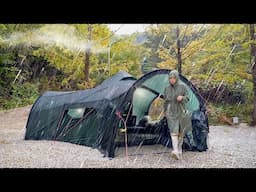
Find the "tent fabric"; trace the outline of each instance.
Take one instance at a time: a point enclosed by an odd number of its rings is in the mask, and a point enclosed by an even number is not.
[[[134,105],[133,112],[137,117],[137,124],[141,118],[142,119],[145,114],[149,109],[145,107],[149,106],[152,101],[159,96],[164,94],[164,91],[165,87],[169,85],[169,78],[168,74],[163,74],[159,73],[161,74],[156,75],[151,78],[146,80],[142,83],[142,87],[139,87],[135,90],[133,98],[133,103]],[[184,83],[183,82],[188,89],[188,94],[190,99],[188,103],[187,102],[186,107],[191,114],[193,113],[191,112],[198,110],[200,106],[199,100],[198,99],[194,92],[189,88],[189,86]]]
[[[133,105],[133,112],[132,116],[136,116],[136,124],[140,127],[140,122],[144,120],[143,117],[147,116],[149,111],[150,105],[154,100],[159,97],[161,98],[164,92],[165,87],[169,85],[169,79],[168,75],[171,70],[163,70],[156,70],[146,74],[136,81],[133,86],[129,91],[125,100],[129,102],[128,98],[132,98],[134,100],[130,101]],[[205,101],[203,97],[199,93],[194,85],[182,75],[179,75],[182,83],[184,83],[189,89],[189,97],[190,101],[187,103],[187,107],[190,113],[191,117],[191,121],[194,122],[192,114],[199,110],[205,118],[201,122],[201,126],[197,126],[200,125],[194,123],[193,127],[193,131],[187,133],[184,143],[185,143],[184,147],[188,150],[204,151],[207,150],[206,140],[207,139],[203,140],[207,135],[209,131],[209,127],[207,130],[201,128],[202,124],[203,125],[208,128],[208,121],[206,111]],[[165,117],[154,125],[150,125],[148,131],[146,128],[137,130],[137,134],[138,133],[150,132],[152,129],[154,133],[160,134],[156,141],[162,144],[171,147],[172,145]],[[201,140],[201,149],[199,146],[199,142],[195,142],[196,139]],[[196,135],[195,131],[201,133]],[[134,143],[136,146],[139,142],[139,141]]]
[[[148,114],[151,103],[158,97],[162,98],[165,86],[168,86],[168,74],[170,70],[164,69],[149,72],[138,79],[126,72],[121,71],[103,82],[94,88],[85,90],[64,92],[47,91],[37,99],[31,109],[26,127],[25,139],[33,139],[56,140],[94,147],[100,150],[105,156],[114,157],[118,138],[123,142],[124,140],[120,130],[124,128],[123,120],[127,120],[129,142],[130,146],[141,142],[150,144],[161,143],[161,144],[171,146],[170,138],[165,120],[162,119],[154,124],[147,124],[140,126],[144,118]],[[194,150],[203,151],[207,149],[206,140],[209,129],[207,115],[205,112],[205,102],[191,82],[187,80],[184,76],[180,75],[180,79],[189,89],[189,94],[190,100],[187,107],[191,113],[191,119],[193,127],[193,134],[191,131],[189,139],[186,140],[188,150]],[[155,139],[148,139],[149,137]]]

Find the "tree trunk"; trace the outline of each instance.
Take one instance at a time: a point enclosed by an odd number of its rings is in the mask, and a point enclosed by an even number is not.
[[[90,44],[92,37],[92,24],[88,24],[88,43],[87,47],[85,51],[85,66],[84,70],[85,80],[87,82],[89,82],[89,75],[90,59],[91,51]]]
[[[181,52],[180,37],[180,30],[178,26],[177,26],[176,30],[177,40],[177,68],[179,73],[182,73],[182,69],[181,64],[182,66]]]
[[[255,126],[256,124],[256,64],[255,66],[256,62],[256,47],[255,42],[252,42],[251,45],[251,51],[252,65],[252,69],[253,85],[253,90],[254,96],[253,101],[253,105],[252,120],[250,125],[253,126]],[[255,31],[254,24],[250,24],[250,39],[253,41],[255,41],[256,37],[255,36]]]

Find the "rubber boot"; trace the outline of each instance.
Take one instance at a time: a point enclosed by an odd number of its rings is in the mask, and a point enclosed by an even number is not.
[[[179,134],[178,141],[178,150],[179,158],[182,159],[182,148],[184,135],[183,134]]]
[[[173,150],[171,153],[171,157],[177,160],[179,159],[178,143],[178,135],[176,134],[171,134],[171,135],[172,142]]]

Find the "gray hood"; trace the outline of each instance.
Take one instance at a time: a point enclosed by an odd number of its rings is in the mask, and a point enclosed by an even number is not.
[[[179,80],[179,74],[177,70],[172,70],[169,74],[169,78],[172,77],[176,77],[177,80],[175,84],[177,84]]]

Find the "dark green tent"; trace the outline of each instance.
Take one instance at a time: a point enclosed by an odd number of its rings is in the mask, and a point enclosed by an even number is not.
[[[54,92],[50,91],[45,93],[38,98],[32,107],[29,116],[26,128],[25,139],[44,140],[55,140],[69,142],[82,145],[90,146],[98,149],[103,152],[105,156],[114,157],[116,147],[124,144],[124,136],[123,131],[126,126],[128,135],[128,145],[149,144],[153,144],[160,143],[171,148],[171,143],[165,118],[153,123],[149,123],[145,121],[145,116],[147,116],[151,105],[154,100],[162,97],[165,87],[168,86],[168,74],[170,70],[164,69],[149,72],[137,80],[129,74],[122,71],[106,80],[95,88],[81,91],[65,92]],[[184,77],[180,75],[181,80],[188,86],[190,99],[188,104],[188,108],[191,113],[191,119],[193,127],[193,131],[187,134],[184,141],[184,149],[191,150],[203,151],[207,150],[207,136],[209,129],[204,99],[199,94],[196,88]]]

